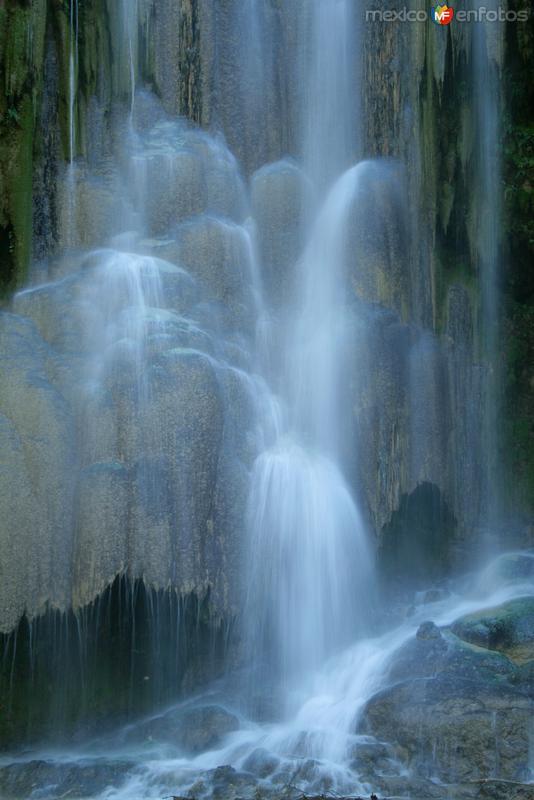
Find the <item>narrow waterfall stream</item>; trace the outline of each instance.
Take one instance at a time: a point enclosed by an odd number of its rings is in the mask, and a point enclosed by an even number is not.
[[[121,0],[100,9],[72,0],[50,11],[43,29],[45,111],[59,114],[39,186],[48,204],[35,202],[34,248],[41,253],[0,313],[0,513],[7,521],[0,533],[0,798],[108,800],[295,800],[306,797],[430,800],[528,800],[534,787],[532,677],[534,658],[534,557],[531,522],[506,506],[498,463],[502,366],[499,353],[503,218],[500,114],[502,29],[490,25],[447,34],[430,20],[392,28],[359,0],[224,0]],[[462,108],[457,158],[435,154],[450,135],[429,117],[435,93],[452,116],[455,97],[447,97],[454,63],[476,100]],[[65,56],[54,47],[55,30],[68,32]],[[472,131],[480,133],[480,151],[473,153]],[[491,559],[483,533],[492,531]],[[522,535],[500,536],[506,526]]]

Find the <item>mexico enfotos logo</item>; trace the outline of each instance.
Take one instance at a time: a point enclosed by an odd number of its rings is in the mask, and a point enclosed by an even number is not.
[[[461,23],[468,22],[476,23],[493,22],[528,22],[530,11],[525,9],[518,11],[508,9],[504,7],[492,8],[481,6],[476,9],[462,9],[456,10],[446,4],[432,6],[429,12],[422,9],[415,10],[404,7],[397,9],[372,9],[366,10],[365,17],[366,22],[427,22],[430,18],[436,25],[447,26],[453,21]]]

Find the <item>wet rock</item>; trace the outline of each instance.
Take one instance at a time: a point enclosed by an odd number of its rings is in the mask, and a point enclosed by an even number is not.
[[[60,281],[44,285],[18,293],[13,299],[13,311],[32,320],[43,339],[52,346],[61,350],[79,350],[82,345],[82,340],[79,309],[77,302],[77,281],[70,277]]]
[[[103,759],[74,762],[59,762],[43,761],[17,762],[0,768],[0,795],[7,800],[21,800],[21,798],[31,798],[47,800],[60,797],[87,798],[99,795],[109,787],[119,788],[127,773],[134,765],[126,761],[109,762]]]
[[[126,567],[128,555],[127,548],[129,486],[129,473],[122,463],[115,462],[95,464],[82,471],[79,483],[77,530],[75,542],[74,586],[73,607],[80,607],[90,602],[109,585]]]
[[[530,682],[530,670],[517,666],[502,653],[486,649],[462,640],[447,628],[440,629],[430,621],[420,626],[416,635],[399,648],[392,662],[387,678],[390,685],[370,700],[363,713],[361,731],[393,746],[395,755],[417,779],[434,779],[448,783],[458,783],[495,778],[521,782],[528,779],[529,721],[533,709]],[[520,614],[518,605],[513,611]]]
[[[404,180],[402,169],[399,164],[369,161],[362,165],[361,176],[352,201],[351,218],[348,240],[348,252],[352,262],[350,277],[353,290],[358,298],[368,302],[378,303],[397,312],[406,319],[411,303],[409,265],[406,260],[405,244],[407,225],[405,217],[406,207]]]
[[[58,188],[58,213],[59,249],[88,248],[100,246],[118,231],[118,224],[121,217],[121,193],[117,191],[117,180],[115,176],[101,176],[92,174],[84,168],[74,167],[64,173]]]
[[[355,309],[356,320],[360,321],[353,336],[360,343],[354,352],[354,362],[350,374],[352,387],[354,434],[346,437],[348,441],[358,440],[358,463],[353,464],[361,479],[374,528],[381,531],[391,518],[393,510],[399,507],[409,471],[408,431],[409,427],[409,399],[406,379],[412,334],[410,327],[402,324],[398,316],[390,311],[357,303]],[[400,574],[404,566],[403,558],[402,567],[399,561],[395,571]],[[387,461],[379,456],[382,452],[390,453]]]
[[[207,205],[207,190],[202,160],[193,152],[188,150],[166,151],[156,151],[138,156],[139,181],[143,187],[142,198],[144,200],[147,223],[151,234],[158,235],[167,232],[172,225],[180,220],[203,212]]]
[[[404,776],[400,777],[380,776],[373,781],[380,797],[389,798],[396,800],[408,797],[412,800],[466,800],[530,800],[532,793],[531,785],[508,781],[488,780],[479,780],[456,784],[441,784],[437,781]]]
[[[253,278],[250,245],[245,230],[239,226],[210,216],[202,216],[175,228],[175,240],[160,248],[162,257],[185,268],[198,282],[207,300],[220,304],[226,311],[226,324],[235,327],[251,326],[252,322],[253,304],[251,291]]]
[[[522,781],[528,773],[529,732],[532,704],[527,697],[499,680],[484,682],[478,675],[474,680],[440,673],[436,678],[406,680],[379,693],[367,704],[363,717],[363,730],[393,745],[398,756],[419,777],[434,777],[448,783],[488,778],[495,774],[496,764],[501,779]]]
[[[78,432],[80,444],[80,458],[82,467],[88,467],[96,463],[116,462],[120,461],[118,419],[118,409],[113,400],[112,393],[104,388],[95,389],[89,393],[81,391],[80,406],[80,419],[78,427]]]
[[[132,112],[132,124],[138,131],[145,132],[154,126],[154,123],[163,122],[167,119],[167,115],[159,98],[152,92],[145,90],[138,90],[135,95],[135,100]]]
[[[441,633],[438,627],[432,621],[428,621],[421,624],[418,630],[416,635],[417,639],[428,640],[441,638]]]
[[[273,774],[280,765],[280,759],[264,748],[256,748],[246,759],[243,764],[245,770],[254,774],[261,778],[266,778]]]
[[[72,411],[65,399],[49,381],[46,368],[47,348],[37,335],[34,326],[14,315],[0,315],[0,337],[7,348],[0,351],[0,414],[5,416],[4,433],[6,447],[20,468],[20,486],[13,491],[7,501],[14,520],[25,526],[32,517],[34,504],[39,508],[38,523],[39,535],[27,540],[28,533],[20,529],[13,542],[14,558],[22,569],[22,575],[13,574],[10,579],[25,587],[25,608],[30,616],[42,606],[46,598],[61,605],[65,604],[68,596],[69,550],[64,544],[68,542],[72,523],[72,505],[74,466],[74,431]],[[4,480],[11,483],[18,475],[9,476],[9,466],[4,463]],[[28,575],[25,562],[32,563],[33,577]]]
[[[238,163],[221,138],[213,138],[200,129],[194,128],[184,132],[184,145],[199,155],[204,165],[207,197],[206,204],[206,211],[211,215],[225,217],[236,222],[242,222],[246,213],[247,209],[245,188]]]
[[[12,422],[6,417],[0,414],[0,517],[5,523],[0,541],[0,564],[9,565],[9,569],[2,569],[2,579],[0,583],[0,607],[2,611],[0,622],[0,631],[9,632],[16,624],[26,608],[29,597],[35,597],[37,590],[37,565],[32,562],[32,555],[34,548],[32,533],[37,527],[39,516],[39,509],[27,470],[22,442]]]
[[[385,743],[369,739],[369,740],[357,743],[352,750],[352,759],[350,766],[362,780],[371,782],[376,775],[386,776],[398,775],[402,771],[403,767],[396,761],[394,752],[392,747]]]
[[[424,604],[430,604],[441,601],[447,598],[449,594],[446,590],[437,588],[433,588],[426,591],[421,596],[420,601]]]
[[[141,465],[144,478],[136,481],[130,520],[130,561],[132,569],[156,585],[164,585],[169,581],[182,588],[204,585],[207,574],[217,573],[220,554],[220,540],[211,534],[214,496],[224,420],[224,407],[218,382],[212,362],[200,353],[177,348],[163,353],[158,362],[147,373],[150,389],[150,403],[138,409],[125,397],[121,412],[123,419],[121,449],[132,466]],[[150,502],[153,491],[159,499],[158,503]]]
[[[302,230],[305,198],[310,192],[310,188],[302,172],[292,161],[284,160],[262,167],[251,178],[251,195],[253,214],[257,224],[258,247],[264,270],[264,279],[269,297],[273,301],[279,303],[293,286],[294,274],[294,267],[303,245]]]
[[[180,721],[180,728],[177,741],[182,748],[192,754],[202,752],[219,746],[226,735],[239,729],[240,725],[237,717],[219,706],[213,705],[191,709],[185,712]]]
[[[198,287],[192,277],[184,270],[168,262],[162,261],[158,261],[158,270],[161,282],[162,297],[165,307],[176,311],[182,313],[191,308],[199,299]]]
[[[508,659],[499,653],[489,652],[464,642],[446,630],[442,631],[430,621],[421,625],[415,638],[410,639],[397,651],[388,675],[389,680],[396,681],[414,678],[430,678],[442,673],[459,677],[492,681],[510,678],[514,673],[514,666]]]
[[[205,706],[178,707],[160,716],[157,716],[133,726],[126,731],[124,737],[127,742],[151,742],[169,744],[190,755],[194,755],[210,749],[214,749],[221,744],[225,736],[239,729],[240,725],[238,718],[219,705],[212,704]]]
[[[256,782],[251,774],[247,773],[239,772],[230,766],[220,766],[209,773],[212,785],[212,792],[211,797],[215,800],[234,800],[235,798],[242,797],[244,793],[249,793],[255,789]]]
[[[502,582],[509,584],[510,583],[534,581],[534,552],[528,550],[527,552],[509,553],[503,554],[490,564],[483,572],[480,581],[482,587],[491,587]]]
[[[534,658],[534,597],[526,597],[513,600],[496,608],[486,610],[460,618],[452,626],[452,631],[460,638],[470,643],[487,649],[500,651],[518,663],[525,663]]]

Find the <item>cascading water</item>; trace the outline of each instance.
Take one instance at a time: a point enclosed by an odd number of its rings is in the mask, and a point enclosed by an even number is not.
[[[304,62],[301,66],[304,89],[301,116],[303,156],[307,171],[318,187],[322,191],[355,160],[361,149],[360,139],[361,133],[360,109],[361,101],[361,66],[358,60],[360,15],[359,4],[345,0],[337,0],[332,3],[327,0],[313,0],[308,6],[302,22],[308,29],[304,33],[306,45],[302,49]]]
[[[361,631],[369,614],[372,590],[372,559],[363,523],[338,463],[341,431],[339,417],[343,380],[347,370],[348,342],[351,332],[345,305],[346,224],[359,179],[367,167],[364,163],[346,173],[333,188],[315,224],[313,235],[298,267],[299,306],[289,314],[295,319],[289,323],[282,385],[288,388],[283,404],[285,417],[270,448],[259,456],[253,472],[249,502],[250,555],[248,604],[251,629],[250,649],[254,656],[274,661],[291,680],[301,680],[307,671],[317,668],[325,659]]]
[[[363,523],[339,463],[343,429],[340,419],[344,379],[347,374],[351,327],[347,307],[347,225],[359,178],[366,164],[349,169],[334,185],[310,230],[310,239],[296,268],[293,305],[289,309],[281,343],[286,355],[281,364],[280,391],[284,417],[273,444],[257,458],[252,477],[249,501],[249,553],[247,607],[249,615],[248,649],[253,659],[276,665],[287,682],[300,681],[365,627],[371,605],[372,559]],[[351,3],[312,3],[308,23],[312,31],[311,66],[307,66],[309,96],[303,113],[305,162],[318,190],[323,190],[337,177],[354,150],[353,97],[359,91],[348,83],[353,52]],[[331,106],[326,113],[319,99],[326,96]]]
[[[306,3],[180,4],[175,21],[188,47],[153,55],[150,24],[155,21],[158,42],[170,43],[169,4],[122,0],[110,17],[117,35],[111,149],[84,164],[75,124],[84,102],[78,87],[78,3],[70,8],[69,94],[68,214],[59,216],[61,252],[47,263],[48,280],[16,294],[10,314],[0,314],[0,353],[8,379],[0,388],[0,432],[17,478],[6,485],[13,530],[0,543],[0,567],[6,552],[18,552],[12,575],[0,582],[1,629],[0,686],[9,698],[7,733],[55,743],[0,760],[0,794],[49,798],[74,794],[105,800],[134,800],[180,794],[201,798],[294,797],[322,792],[472,799],[454,720],[483,733],[465,746],[480,775],[528,783],[534,776],[524,757],[529,721],[525,626],[514,621],[518,606],[532,604],[534,561],[531,553],[505,555],[479,576],[427,585],[425,572],[418,590],[402,587],[388,606],[380,603],[372,531],[388,528],[373,503],[380,492],[388,511],[415,503],[409,521],[433,545],[438,535],[421,522],[416,492],[441,509],[438,489],[427,481],[439,473],[449,431],[440,416],[440,395],[447,392],[442,344],[435,332],[407,324],[402,259],[400,171],[394,161],[363,160],[360,4],[347,0],[312,0]],[[215,115],[249,166],[271,157],[272,132],[265,123],[275,102],[298,97],[295,157],[265,165],[248,180],[220,135],[172,118],[142,83],[141,72],[151,69],[167,110],[180,95],[167,64],[192,78],[185,94],[198,102],[197,59],[203,57],[202,91],[214,95]],[[490,103],[496,75],[484,85],[487,51],[477,43],[478,127],[486,131],[478,176],[481,193],[495,190],[496,117]],[[493,200],[477,240],[486,277],[485,325],[495,310],[498,202]],[[298,87],[285,95],[272,44],[284,25]],[[230,29],[231,59],[216,76],[218,44],[202,38],[218,24]],[[513,728],[517,757],[504,739]],[[0,460],[0,482],[11,475]],[[458,358],[458,381],[466,359]]]

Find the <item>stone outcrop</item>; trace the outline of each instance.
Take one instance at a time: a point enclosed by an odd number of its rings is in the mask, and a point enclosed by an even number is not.
[[[423,623],[414,638],[408,641],[394,656],[387,679],[388,686],[368,702],[359,725],[360,730],[389,745],[391,755],[410,771],[404,787],[409,791],[414,783],[416,797],[423,796],[425,782],[429,797],[442,797],[437,781],[444,784],[460,798],[470,797],[468,783],[495,781],[495,797],[516,798],[515,789],[530,780],[529,763],[530,729],[534,700],[532,690],[533,598],[526,597],[486,611],[459,619],[448,628],[439,628],[432,622]],[[390,780],[385,776],[377,781],[384,792],[394,791],[395,779]]]

